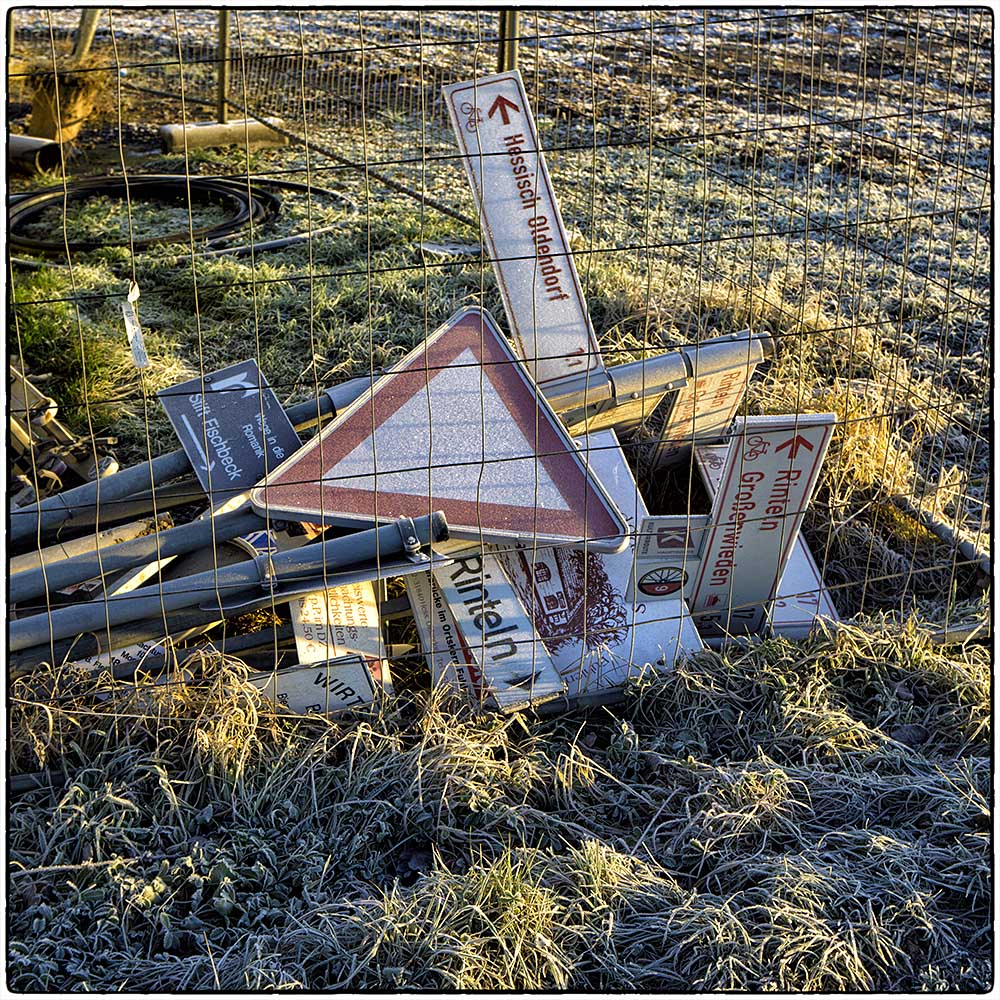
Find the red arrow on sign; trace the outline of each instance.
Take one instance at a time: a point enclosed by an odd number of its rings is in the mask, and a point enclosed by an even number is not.
[[[504,125],[508,125],[510,121],[508,109],[515,112],[520,113],[520,108],[513,102],[509,100],[502,95],[499,95],[488,110],[487,115],[490,119],[499,111]]]
[[[794,459],[802,447],[809,451],[814,451],[813,445],[802,435],[796,435],[795,437],[788,440],[779,445],[775,449],[776,452],[789,448],[789,458]]]

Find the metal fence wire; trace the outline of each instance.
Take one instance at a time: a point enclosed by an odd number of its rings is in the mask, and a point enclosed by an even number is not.
[[[306,440],[333,409],[325,390],[391,368],[462,307],[481,306],[507,331],[505,306],[442,88],[489,75],[516,58],[601,352],[609,369],[745,335],[774,346],[755,363],[735,415],[760,428],[759,417],[832,413],[838,422],[801,534],[838,617],[873,629],[914,622],[939,633],[985,635],[990,627],[992,14],[984,8],[734,9],[450,11],[307,9],[100,8],[88,53],[79,52],[80,9],[18,7],[8,20],[8,132],[22,136],[38,126],[45,98],[59,127],[81,122],[37,175],[11,174],[7,273],[12,417],[31,427],[13,444],[10,490],[15,572],[42,574],[14,605],[13,629],[89,607],[87,626],[35,635],[12,654],[17,670],[147,644],[113,661],[116,674],[157,667],[208,637],[264,674],[300,662],[287,594],[233,607],[176,607],[165,598],[199,573],[220,574],[263,548],[238,550],[207,509],[204,491],[183,454],[157,393],[252,358]],[[619,441],[647,511],[700,525],[712,506],[712,486],[688,451],[668,463],[656,444],[670,415],[659,405],[620,430]],[[553,655],[571,639],[592,650],[620,644],[634,619],[587,612],[609,599],[590,537],[578,557],[552,556],[551,568],[582,602],[545,618],[537,654]],[[408,616],[398,562],[379,552],[372,569],[391,662],[402,683],[422,683],[428,637]],[[114,495],[112,473],[62,521],[16,534],[40,502],[87,481],[112,452],[120,470],[141,466],[132,488]],[[433,425],[372,469],[374,480],[416,470],[435,489]],[[49,587],[46,568],[78,552],[48,550],[117,527],[95,550],[90,578]],[[138,518],[147,561],[107,573],[100,560]],[[518,547],[483,535],[511,576],[525,550],[539,573],[541,543],[525,526]],[[163,557],[158,545],[168,517],[175,526],[202,524],[198,551]],[[662,601],[664,664],[678,651],[689,608]],[[67,439],[45,452],[40,404],[27,383],[58,404]],[[110,616],[114,597],[159,593],[143,624]],[[228,146],[201,145],[191,125],[222,121],[242,131]],[[487,427],[486,394],[462,418]],[[529,586],[518,595],[529,608],[544,595]],[[636,505],[622,512],[642,532]],[[172,146],[160,126],[179,126]],[[260,528],[284,527],[279,513]],[[271,143],[255,141],[266,122]]]

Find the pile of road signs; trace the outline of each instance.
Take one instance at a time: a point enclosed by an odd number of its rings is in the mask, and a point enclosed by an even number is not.
[[[87,442],[76,437],[57,418],[58,406],[55,400],[39,391],[34,381],[26,376],[22,366],[10,362],[9,367],[9,471],[11,480],[10,503],[15,508],[30,505],[40,496],[56,493],[74,480],[86,482],[117,472],[118,464],[112,455],[97,456],[96,451],[98,441]],[[105,439],[100,443],[114,444],[114,439]]]
[[[154,555],[132,540],[107,551],[108,564],[128,571],[102,593],[111,643],[90,662],[120,670],[153,657],[166,663],[169,643],[157,623],[135,622],[116,600],[129,593],[143,609],[153,588],[135,589],[159,574],[164,602],[160,621],[200,650],[234,651],[257,669],[250,677],[265,695],[295,713],[334,712],[374,702],[394,692],[383,625],[389,609],[386,580],[401,577],[433,684],[450,689],[473,710],[504,710],[607,699],[642,671],[663,670],[710,644],[772,632],[798,637],[837,616],[800,531],[834,429],[832,414],[737,417],[749,379],[773,349],[769,337],[746,332],[690,345],[608,369],[603,364],[523,84],[516,71],[445,87],[445,97],[505,309],[510,342],[496,319],[478,307],[462,308],[387,372],[330,389],[309,413],[282,409],[256,363],[247,360],[159,394],[185,451],[150,463],[149,470],[192,471],[209,502],[199,521],[166,531]],[[622,449],[625,439],[661,465],[690,462],[712,499],[708,511],[649,512]],[[236,614],[259,607],[284,608],[291,627],[261,635],[201,639]],[[142,469],[109,478],[105,491],[127,498]],[[49,643],[68,637],[74,619],[56,614]],[[30,623],[14,636],[16,650],[42,640]],[[39,534],[62,516],[47,506],[34,513]],[[14,592],[33,596],[41,586],[24,577]],[[318,422],[321,429],[303,444],[298,429]],[[57,578],[75,585],[88,563]],[[185,581],[200,595],[196,605],[182,599]],[[218,543],[232,545],[225,561]]]

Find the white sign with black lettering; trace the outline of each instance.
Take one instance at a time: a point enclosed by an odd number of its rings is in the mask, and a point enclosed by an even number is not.
[[[760,633],[765,625],[765,606],[773,597],[794,546],[837,420],[833,414],[799,414],[737,420],[735,433],[729,444],[701,555],[701,564],[692,590],[691,607],[703,635]]]
[[[475,199],[485,243],[490,254],[513,335],[535,381],[541,387],[562,376],[600,371],[603,366],[595,337],[521,77],[515,70],[445,87],[445,99]]]
[[[383,678],[374,675],[364,657],[353,654],[332,659],[323,663],[301,664],[280,669],[276,671],[256,673],[249,677],[250,682],[259,688],[265,697],[296,714],[327,714],[359,707],[374,702],[383,686]]]
[[[467,704],[478,709],[486,694],[480,667],[439,588],[429,572],[409,575],[405,579],[406,592],[435,687],[445,686],[458,692]]]
[[[435,581],[452,612],[468,649],[476,659],[488,697],[501,710],[508,711],[553,698],[564,692],[566,687],[498,559],[489,552],[471,551],[456,555],[452,565],[434,572]]]
[[[363,581],[300,596],[292,600],[292,623],[300,663],[322,662],[350,653],[359,653],[370,661],[382,661],[385,656],[378,606],[372,581]]]
[[[96,672],[103,669],[113,669],[124,666],[133,666],[140,667],[143,660],[148,657],[158,658],[167,651],[161,640],[146,640],[141,642],[107,652],[89,656],[72,656],[72,662]]]

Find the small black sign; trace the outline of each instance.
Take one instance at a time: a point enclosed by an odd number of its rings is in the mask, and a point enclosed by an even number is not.
[[[249,489],[300,447],[300,440],[273,391],[268,385],[255,360],[248,360],[160,391],[158,395],[201,484],[208,494],[213,507]]]

